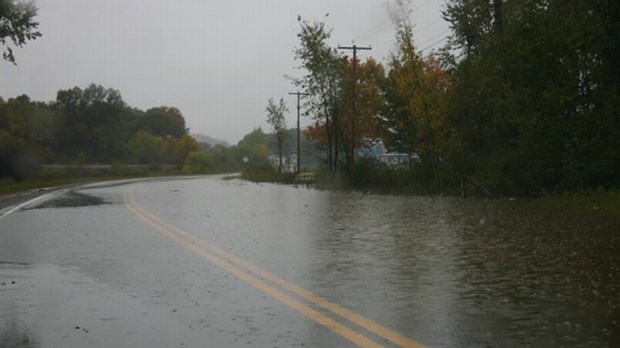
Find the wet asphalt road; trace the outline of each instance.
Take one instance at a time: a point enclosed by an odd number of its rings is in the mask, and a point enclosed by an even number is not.
[[[247,260],[260,261],[265,252],[274,256],[271,261],[286,269],[286,259],[295,258],[296,243],[290,245],[285,237],[294,223],[277,232],[283,239],[261,240],[261,229],[272,228],[273,217],[257,212],[264,208],[257,202],[256,211],[247,211],[243,205],[229,203],[244,197],[224,197],[225,190],[242,188],[249,184],[238,182],[230,184],[212,178],[205,180],[154,181],[95,185],[52,193],[2,217],[0,241],[0,310],[0,341],[3,346],[60,347],[240,347],[351,346],[390,342],[376,335],[366,334],[372,339],[350,340],[346,331],[356,332],[345,326],[343,335],[324,326],[343,325],[320,312],[329,312],[314,304],[285,289],[273,290],[273,282],[266,283],[263,276],[243,270],[241,275],[230,271],[230,262],[215,263],[201,250],[197,252],[158,228],[170,221],[197,238],[208,237],[223,250],[231,251]],[[207,189],[197,198],[190,188],[197,185],[202,188],[211,186],[219,191],[217,195]],[[160,219],[155,224],[135,209],[147,209]],[[258,288],[242,276],[249,273],[259,281]],[[227,207],[220,212],[210,213],[210,208]],[[129,191],[133,205],[127,203]],[[301,311],[294,303],[302,303]]]
[[[595,225],[592,232],[580,230],[573,235],[602,239],[593,253],[562,226],[555,231],[534,212],[525,227],[512,228],[511,212],[522,222],[525,206],[515,205],[455,209],[452,200],[370,196],[352,193],[333,193],[282,186],[253,184],[217,177],[102,183],[54,192],[0,217],[0,347],[271,347],[436,346],[440,347],[521,346],[613,346],[619,335],[617,239],[606,232],[615,230],[617,221]],[[567,243],[548,243],[559,232]],[[536,238],[525,238],[522,231],[536,231]],[[558,259],[571,252],[570,260]]]

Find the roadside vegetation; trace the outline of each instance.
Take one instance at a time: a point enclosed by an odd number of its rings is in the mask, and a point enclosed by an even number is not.
[[[301,109],[306,127],[302,132],[300,160],[296,158],[296,129],[288,129],[283,121],[289,109],[282,99],[269,99],[263,115],[274,129],[270,134],[257,127],[233,147],[198,143],[189,133],[180,109],[166,105],[142,111],[124,103],[119,91],[94,84],[58,91],[56,101],[36,102],[25,95],[0,101],[0,175],[3,185],[28,180],[49,181],[75,176],[100,176],[83,170],[91,164],[110,164],[104,175],[119,176],[149,175],[162,173],[195,174],[243,172],[242,177],[253,181],[298,182],[297,161],[301,160],[301,173],[318,187],[353,189],[365,192],[496,197],[542,197],[547,201],[588,202],[595,200],[616,207],[620,180],[620,71],[618,67],[620,2],[610,0],[488,1],[451,0],[446,3],[444,18],[450,23],[452,34],[444,47],[419,48],[414,41],[411,5],[407,0],[395,0],[389,7],[395,29],[395,47],[385,66],[371,57],[372,51],[365,51],[363,60],[330,45],[331,29],[323,22],[299,18],[299,45],[294,49],[296,66],[305,73],[289,80],[303,92]],[[369,143],[380,139],[387,153],[407,158],[394,166],[378,155],[369,153]],[[65,166],[54,170],[40,164]]]
[[[360,61],[329,44],[331,29],[323,22],[300,19],[299,45],[294,53],[304,77],[291,79],[305,94],[303,109],[313,123],[304,133],[322,147],[325,178],[317,180],[337,187],[341,186],[364,190],[408,193],[498,197],[541,196],[559,192],[613,191],[620,189],[620,71],[618,67],[620,2],[608,0],[544,1],[484,1],[452,0],[447,2],[444,17],[450,24],[453,34],[443,48],[422,52],[415,42],[410,2],[398,0],[390,7],[395,28],[396,46],[385,67],[370,57]],[[389,168],[380,157],[362,154],[367,142],[374,139],[381,139],[388,151],[409,157],[409,163]]]
[[[571,209],[600,211],[603,213],[610,214],[616,218],[620,217],[620,190],[609,190],[602,188],[595,190],[568,191],[562,192],[546,193],[541,196],[539,200],[541,206],[546,207],[552,206]]]

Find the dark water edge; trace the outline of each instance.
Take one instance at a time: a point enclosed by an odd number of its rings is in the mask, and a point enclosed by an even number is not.
[[[395,238],[387,252],[378,246],[375,251],[394,258],[385,267],[396,267],[399,286],[394,292],[406,291],[404,306],[427,308],[418,301],[427,301],[440,308],[445,307],[446,315],[436,320],[455,335],[454,341],[467,346],[561,346],[614,347],[620,344],[620,217],[606,210],[549,203],[534,199],[467,199],[444,197],[412,197],[367,195],[343,192],[333,206],[333,224],[358,233],[342,240],[342,248],[334,248],[334,254],[344,253],[351,240],[366,239],[380,246],[386,238]],[[438,340],[440,346],[450,346],[449,341]],[[377,269],[374,273],[379,274],[387,270]]]

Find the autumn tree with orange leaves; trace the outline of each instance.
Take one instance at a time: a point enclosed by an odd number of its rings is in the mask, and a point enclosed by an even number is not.
[[[314,119],[314,123],[305,131],[305,136],[316,141],[326,150],[326,161],[328,172],[335,173],[342,167],[350,171],[355,155],[355,149],[359,149],[363,139],[376,137],[378,133],[377,126],[377,114],[383,103],[382,93],[379,87],[385,74],[383,66],[371,58],[365,62],[353,61],[353,59],[342,55],[328,45],[326,41],[330,36],[331,31],[325,28],[325,24],[320,22],[310,23],[302,21],[300,35],[301,45],[296,51],[296,59],[301,62],[301,67],[308,73],[302,78],[293,81],[299,86],[303,88],[307,94],[305,108]],[[352,105],[355,97],[356,108],[355,115],[353,115]]]
[[[371,58],[362,63],[354,62],[352,58],[345,58],[343,66],[344,71],[341,92],[338,107],[340,118],[340,125],[338,133],[345,156],[345,167],[350,170],[356,155],[356,150],[362,148],[364,139],[374,139],[379,135],[377,114],[384,102],[380,88],[380,83],[385,77],[384,67]],[[355,111],[351,105],[355,99]]]
[[[439,160],[446,137],[447,125],[445,119],[445,112],[447,104],[447,93],[450,87],[450,78],[433,56],[423,57],[415,49],[412,25],[409,20],[409,13],[403,5],[393,12],[393,20],[396,27],[397,51],[393,53],[388,74],[383,89],[386,104],[381,119],[385,137],[388,142],[400,145],[400,151],[409,153],[411,159],[413,154],[419,154],[422,162],[432,169],[433,177],[437,191],[441,193],[442,187],[439,172]]]

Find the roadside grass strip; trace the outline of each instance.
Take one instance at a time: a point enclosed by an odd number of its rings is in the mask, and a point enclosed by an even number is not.
[[[136,217],[191,251],[248,283],[305,316],[355,344],[361,347],[382,347],[382,345],[294,298],[282,290],[277,289],[274,285],[293,293],[311,303],[343,318],[374,334],[387,340],[400,347],[419,348],[426,346],[383,326],[378,324],[365,317],[298,286],[247,261],[229,252],[216,247],[201,239],[165,222],[152,213],[141,207],[135,200],[130,192],[126,191],[124,195],[124,202],[126,206]],[[270,281],[273,285],[269,285],[266,281]]]

